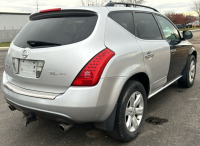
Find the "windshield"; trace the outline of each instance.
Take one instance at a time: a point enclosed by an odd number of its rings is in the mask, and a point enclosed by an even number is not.
[[[95,27],[97,20],[97,16],[85,16],[81,17],[68,17],[56,18],[52,18],[37,20],[33,20],[28,23],[18,35],[14,41],[14,44],[19,47],[25,48],[27,47],[31,48],[40,47],[47,47],[51,46],[51,47],[70,44],[78,42],[83,40],[89,37],[93,31]]]

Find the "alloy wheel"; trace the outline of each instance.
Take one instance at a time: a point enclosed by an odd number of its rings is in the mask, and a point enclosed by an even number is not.
[[[190,66],[189,75],[189,80],[191,84],[194,80],[195,74],[195,63],[196,62],[192,61]]]
[[[137,129],[140,124],[142,120],[144,108],[144,103],[142,94],[138,91],[137,91],[133,93],[129,99],[129,100],[126,107],[125,116],[125,120],[126,126],[129,132],[133,132]]]

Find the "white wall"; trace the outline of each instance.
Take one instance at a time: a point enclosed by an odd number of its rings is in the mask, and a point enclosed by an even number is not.
[[[24,15],[8,14],[0,14],[0,30],[12,30],[21,29],[26,25],[29,20],[29,15]]]

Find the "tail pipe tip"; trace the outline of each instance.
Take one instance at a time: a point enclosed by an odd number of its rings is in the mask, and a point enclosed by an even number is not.
[[[59,124],[59,128],[62,132],[66,132],[67,131],[73,127],[73,125],[67,124],[61,123],[63,124]]]
[[[8,106],[11,111],[17,110],[16,109],[14,106],[10,105]]]

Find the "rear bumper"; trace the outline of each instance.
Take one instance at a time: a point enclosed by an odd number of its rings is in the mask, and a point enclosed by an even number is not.
[[[101,79],[97,85],[93,87],[69,87],[65,93],[58,96],[53,100],[38,98],[22,95],[16,93],[4,87],[3,82],[8,82],[7,79],[6,74],[4,73],[2,82],[1,87],[4,93],[4,96],[7,102],[17,108],[17,109],[26,113],[31,113],[36,115],[39,117],[47,119],[54,120],[61,122],[70,123],[98,122],[101,122],[106,120],[112,112],[119,96],[122,87],[118,85],[123,85],[127,78],[113,78]]]
[[[23,105],[21,105],[12,101],[8,100],[10,99],[5,98],[5,99],[9,105],[11,105],[15,107],[16,109],[25,113],[33,114],[33,115],[47,119],[57,121],[59,122],[73,124],[77,122],[74,121],[69,117],[63,114],[59,113],[52,112],[44,110],[32,108],[33,107],[27,107]]]

